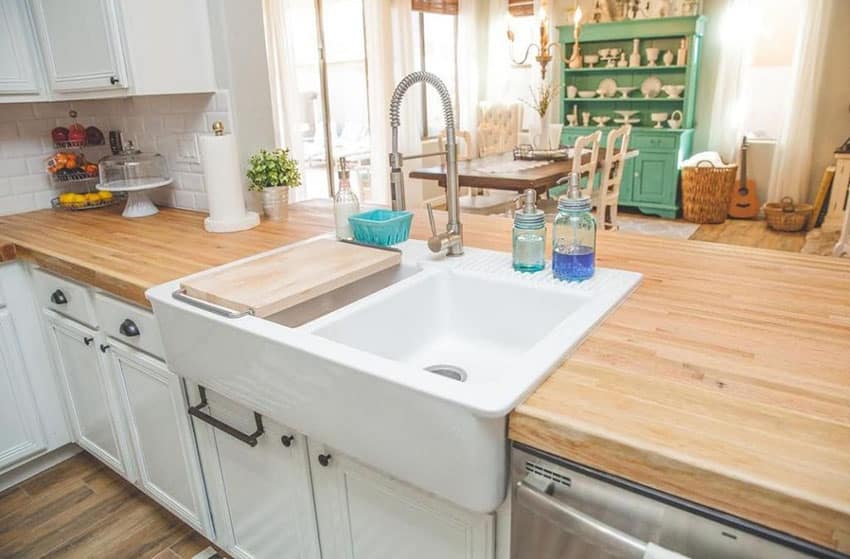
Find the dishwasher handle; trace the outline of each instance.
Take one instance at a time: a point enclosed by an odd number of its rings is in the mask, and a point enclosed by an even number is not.
[[[651,547],[661,551],[657,546],[645,542],[600,521],[587,514],[568,505],[550,496],[549,492],[555,488],[549,483],[548,491],[538,490],[537,484],[527,476],[525,480],[517,481],[515,497],[518,504],[552,521],[569,533],[574,533],[592,543],[596,542],[607,550],[616,551],[619,557],[634,559],[643,559]],[[663,550],[664,557],[688,559],[682,555]]]

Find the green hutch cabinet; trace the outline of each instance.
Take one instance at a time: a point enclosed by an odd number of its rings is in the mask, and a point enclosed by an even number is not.
[[[619,201],[620,206],[635,207],[644,213],[674,219],[679,209],[679,170],[682,161],[690,156],[693,142],[699,60],[705,23],[705,16],[693,16],[643,20],[633,20],[583,25],[579,39],[582,55],[597,54],[600,49],[620,48],[628,61],[633,49],[633,40],[638,38],[641,67],[606,67],[602,60],[592,68],[585,65],[581,68],[572,69],[561,63],[563,82],[560,94],[563,128],[562,145],[573,145],[576,138],[601,129],[603,133],[603,145],[612,127],[582,126],[582,112],[588,112],[593,116],[611,116],[610,125],[617,126],[612,120],[622,117],[613,111],[623,110],[640,111],[632,117],[641,121],[632,125],[630,148],[639,150],[639,156],[629,160],[624,170]],[[635,87],[626,98],[619,91],[615,97],[567,98],[567,87],[573,85],[580,91],[597,91],[601,81],[608,78],[613,79],[619,87]],[[654,98],[645,98],[640,89],[643,82],[650,77],[657,77],[663,85],[684,85],[684,93],[678,98],[672,98],[663,92]],[[676,109],[682,112],[682,126],[676,131],[664,123],[662,128],[655,128],[650,113],[666,113],[671,116]],[[561,26],[558,30],[567,55],[573,51],[573,26]],[[682,40],[686,39],[687,49],[686,65],[676,65],[676,56]],[[655,66],[647,66],[646,47],[659,48],[659,55]],[[569,126],[565,116],[575,111],[578,115],[578,126]],[[669,49],[674,55],[672,65],[665,65],[662,58]]]

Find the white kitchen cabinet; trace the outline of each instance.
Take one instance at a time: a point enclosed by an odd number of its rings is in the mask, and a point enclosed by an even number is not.
[[[264,417],[261,420],[264,432],[257,439],[254,447],[195,417],[194,421],[207,489],[212,509],[217,543],[238,559],[320,559],[320,555],[311,488],[306,438]],[[208,390],[205,393],[208,404],[202,411],[227,425],[249,434],[257,431],[257,425],[253,412]],[[196,405],[201,403],[198,387],[189,386],[190,403]]]
[[[0,473],[45,450],[47,446],[31,384],[21,356],[11,316],[6,308],[0,308]]]
[[[32,24],[26,0],[3,0],[0,4],[0,95],[9,95],[10,100],[28,101],[39,98],[43,91],[41,76],[41,65],[36,47]]]
[[[494,515],[474,513],[457,507],[365,466],[346,456],[311,440],[309,445],[314,496],[323,556],[339,559],[393,559],[401,557],[408,559],[490,559],[494,558]]]
[[[140,488],[195,529],[205,534],[210,535],[209,513],[194,438],[186,412],[182,384],[177,376],[170,372],[162,362],[120,343],[110,339],[108,353],[112,358],[112,363],[127,424],[138,473]]]
[[[111,90],[126,90],[128,86],[127,73],[115,0],[31,0],[37,29],[50,88],[55,92],[69,92]]]
[[[53,351],[54,361],[64,385],[70,418],[77,443],[119,473],[132,481],[133,470],[129,468],[129,452],[117,402],[117,395],[113,384],[107,374],[101,356],[105,343],[95,331],[50,311],[45,310],[49,340]]]

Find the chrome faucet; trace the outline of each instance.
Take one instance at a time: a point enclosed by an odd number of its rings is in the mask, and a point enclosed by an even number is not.
[[[448,221],[445,232],[437,233],[431,203],[427,205],[432,236],[427,243],[430,249],[434,253],[445,251],[448,256],[459,256],[463,254],[462,225],[460,221],[457,158],[457,149],[453,109],[450,94],[444,83],[433,73],[418,71],[405,76],[394,89],[390,105],[390,121],[392,133],[392,150],[389,155],[392,204],[394,210],[405,210],[405,193],[402,167],[405,160],[440,155],[446,155],[446,198]],[[446,151],[442,153],[431,153],[405,157],[399,152],[398,141],[398,130],[400,123],[400,106],[404,96],[411,85],[421,82],[429,84],[435,88],[440,96],[446,127]]]

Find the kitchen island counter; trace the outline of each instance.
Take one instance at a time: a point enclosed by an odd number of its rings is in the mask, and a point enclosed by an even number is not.
[[[599,240],[599,265],[643,272],[643,282],[510,417],[510,439],[846,553],[850,552],[850,261],[724,245],[601,232]],[[148,287],[276,247],[332,231],[333,219],[328,202],[308,202],[292,205],[288,222],[264,222],[252,231],[214,235],[203,231],[203,214],[168,208],[151,217],[127,221],[114,209],[73,213],[43,211],[0,218],[0,240],[7,248],[1,253],[23,258],[141,305],[149,306],[143,295]],[[463,215],[465,242],[470,246],[510,251],[511,221],[499,218]],[[429,237],[426,217],[417,213],[411,236],[422,239]]]

